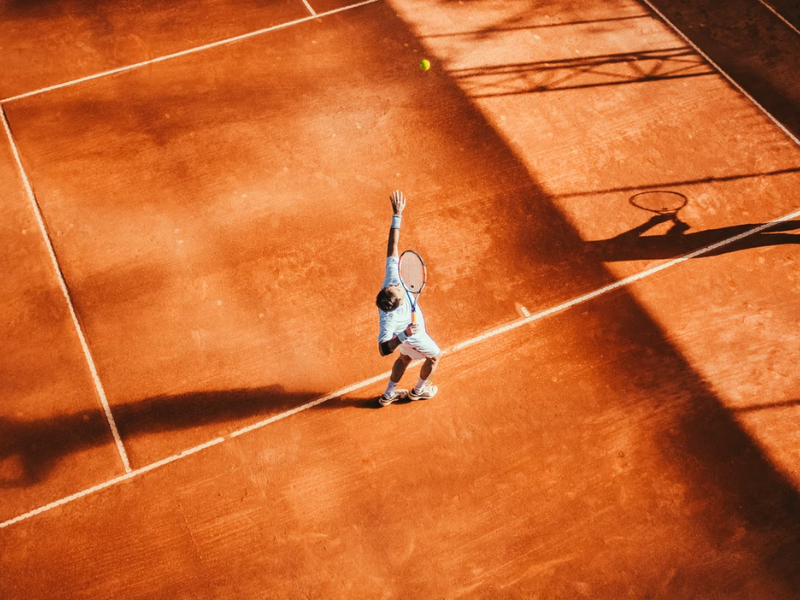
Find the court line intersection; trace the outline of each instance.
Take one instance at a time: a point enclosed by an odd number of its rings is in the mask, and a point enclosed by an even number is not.
[[[305,0],[303,2],[311,13],[310,16],[261,29],[181,51],[169,54],[152,59],[104,71],[91,75],[16,95],[0,100],[0,105],[16,101],[89,81],[132,70],[210,49],[226,45],[274,31],[303,23],[380,1],[381,0],[367,0],[354,4],[321,13],[315,13]]]

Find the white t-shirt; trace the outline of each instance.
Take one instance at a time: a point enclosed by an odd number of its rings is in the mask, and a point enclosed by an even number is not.
[[[411,322],[411,299],[412,295],[406,294],[402,304],[391,312],[385,312],[379,309],[379,343],[387,341],[404,330]],[[381,289],[394,285],[401,285],[399,274],[399,260],[396,256],[386,258],[385,275]],[[424,316],[418,303],[416,306],[417,322],[419,330],[417,335],[409,337],[408,341],[412,343],[419,334],[425,331]]]

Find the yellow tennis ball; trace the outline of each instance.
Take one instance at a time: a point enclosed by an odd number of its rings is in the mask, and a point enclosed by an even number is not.
[[[420,66],[419,64],[421,70],[426,71],[430,69],[430,63],[427,59],[423,59],[420,63]]]

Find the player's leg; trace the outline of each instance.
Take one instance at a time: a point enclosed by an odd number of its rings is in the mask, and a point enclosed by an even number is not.
[[[429,380],[435,371],[438,364],[441,356],[441,352],[435,356],[426,359],[420,369],[420,379]]]
[[[412,360],[410,356],[400,353],[392,368],[392,372],[390,377],[390,381],[397,385],[400,381],[408,366]]]
[[[415,335],[415,340],[414,347],[425,359],[420,370],[420,375],[416,385],[409,393],[410,400],[422,400],[431,398],[436,394],[438,390],[437,386],[430,384],[430,380],[437,367],[441,357],[442,353],[438,346],[432,338],[425,333]]]
[[[384,393],[379,399],[380,406],[387,406],[393,402],[405,396],[408,391],[397,389],[397,386],[411,361],[412,357],[401,352],[393,365],[391,374]]]

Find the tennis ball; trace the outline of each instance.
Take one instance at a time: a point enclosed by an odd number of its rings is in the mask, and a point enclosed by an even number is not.
[[[420,63],[419,65],[421,70],[426,71],[430,69],[430,63],[427,59],[423,59]]]

